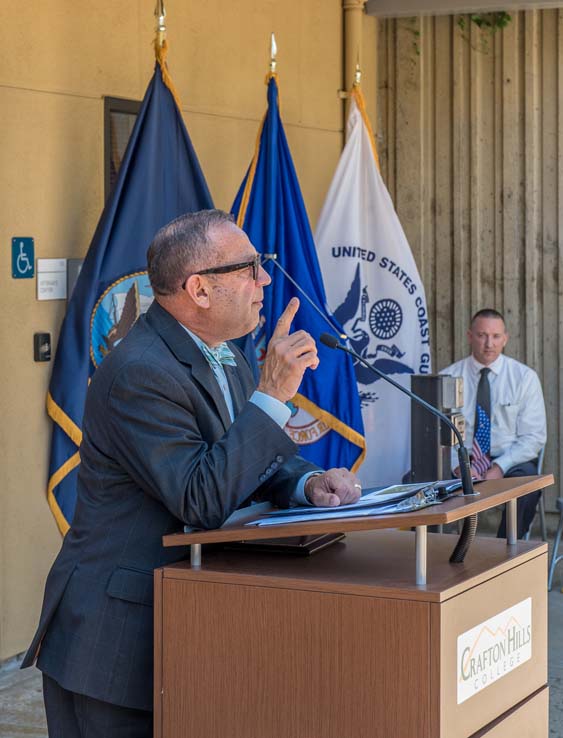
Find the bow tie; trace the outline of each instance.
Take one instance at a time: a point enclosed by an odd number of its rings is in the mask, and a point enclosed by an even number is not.
[[[224,342],[215,347],[210,347],[205,344],[202,344],[202,348],[204,355],[210,364],[214,363],[231,366],[236,366],[235,356],[226,343]]]

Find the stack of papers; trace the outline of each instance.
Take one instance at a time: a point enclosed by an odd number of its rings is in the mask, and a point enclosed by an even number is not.
[[[276,510],[265,513],[261,518],[245,523],[249,526],[267,527],[289,523],[306,522],[318,520],[392,514],[417,510],[432,505],[440,504],[443,500],[461,491],[461,482],[457,479],[434,482],[395,485],[371,488],[363,490],[362,497],[355,503],[337,507],[324,507],[302,506],[281,510]]]

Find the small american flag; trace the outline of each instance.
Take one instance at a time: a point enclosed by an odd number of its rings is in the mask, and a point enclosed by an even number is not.
[[[489,455],[482,452],[481,448],[477,439],[475,437],[473,440],[471,455],[471,464],[475,471],[482,477],[484,476],[488,469],[493,465]]]

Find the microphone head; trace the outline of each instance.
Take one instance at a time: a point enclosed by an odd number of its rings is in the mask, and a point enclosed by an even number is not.
[[[339,342],[337,338],[331,334],[327,333],[322,333],[320,336],[320,341],[326,346],[332,349],[340,348]]]

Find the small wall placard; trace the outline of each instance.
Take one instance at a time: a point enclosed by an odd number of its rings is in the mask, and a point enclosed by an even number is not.
[[[67,278],[66,259],[37,259],[37,300],[49,300],[66,299],[67,293]]]

